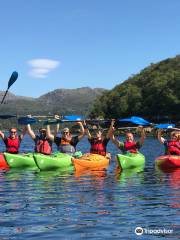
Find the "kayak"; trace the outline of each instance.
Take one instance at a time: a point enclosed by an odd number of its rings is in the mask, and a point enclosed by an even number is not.
[[[75,168],[76,171],[82,171],[84,169],[98,170],[102,170],[107,169],[107,168],[109,164],[110,159],[104,156],[98,154],[94,154],[88,153],[89,154],[85,154],[81,157],[77,159],[73,158],[73,164]]]
[[[3,153],[0,153],[0,169],[2,170],[3,169],[7,169],[8,171],[9,167],[9,166],[6,161]]]
[[[120,169],[127,169],[136,168],[141,166],[144,167],[145,163],[145,156],[139,152],[137,153],[131,153],[129,152],[125,154],[119,154],[117,155],[117,159]]]
[[[19,154],[4,153],[5,158],[10,168],[29,168],[37,170],[38,168],[35,162],[33,157],[33,153]]]
[[[64,153],[59,153],[50,155],[46,155],[37,153],[34,154],[34,159],[37,165],[40,170],[47,170],[60,169],[64,169],[72,167],[73,169],[72,160],[72,156],[69,155]]]
[[[174,155],[163,155],[165,156],[160,156],[155,159],[155,163],[156,165],[157,166],[164,169],[175,168],[179,168],[180,166],[180,156]]]

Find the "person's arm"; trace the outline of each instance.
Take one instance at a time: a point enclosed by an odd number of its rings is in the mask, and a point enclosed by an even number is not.
[[[28,133],[33,140],[37,137],[36,136],[30,125],[31,124],[27,124],[26,128]]]
[[[84,123],[85,127],[84,126],[85,132],[86,136],[87,134],[88,139],[91,139],[92,137],[86,124],[87,123]]]
[[[19,136],[20,140],[22,141],[26,133],[26,129],[27,131],[26,127],[24,127],[20,135]]]
[[[83,138],[85,134],[85,130],[83,125],[82,122],[77,122],[77,123],[80,127],[80,134],[78,135],[78,139],[79,141]]]
[[[109,136],[112,142],[119,148],[121,143],[121,142],[116,139],[114,135],[114,129],[115,131],[114,127],[112,127],[111,134]]]
[[[0,136],[4,141],[5,135],[1,130],[0,132]]]
[[[56,137],[59,131],[60,125],[61,124],[57,123],[55,129],[54,133],[54,137]],[[57,121],[58,120],[60,119],[59,115],[55,115],[54,117]]]
[[[164,132],[160,129],[159,131],[158,129],[158,139],[161,144],[164,144],[165,140],[166,139],[162,137],[162,132]]]
[[[140,125],[137,129],[141,134],[140,140],[139,141],[140,145],[143,145],[144,144],[145,136],[145,131],[143,127],[141,126]]]
[[[55,138],[53,134],[51,134],[50,125],[47,125],[47,138],[54,142]]]
[[[107,139],[111,138],[112,134],[113,136],[114,128],[114,122],[116,121],[112,120],[111,123],[111,124],[106,136]]]

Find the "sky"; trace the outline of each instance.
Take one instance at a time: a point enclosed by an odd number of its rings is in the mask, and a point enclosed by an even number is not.
[[[55,89],[64,88],[70,89],[84,87],[88,86],[94,88],[96,87],[110,89],[126,80],[130,76],[139,72],[150,64],[155,63],[170,57],[174,57],[180,53],[180,0],[27,0],[0,0],[0,90],[6,90],[9,79],[13,71],[17,71],[19,75],[17,80],[10,89],[11,92],[17,95],[37,97]]]

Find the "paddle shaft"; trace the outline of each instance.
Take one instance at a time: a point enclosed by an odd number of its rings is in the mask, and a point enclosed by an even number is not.
[[[8,88],[5,93],[1,102],[2,105],[8,92]]]

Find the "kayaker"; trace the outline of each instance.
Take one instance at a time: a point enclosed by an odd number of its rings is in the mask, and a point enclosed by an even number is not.
[[[165,139],[162,135],[163,134],[163,130],[159,129],[161,130],[158,130],[158,139],[161,144],[164,144],[165,148],[165,154],[168,155],[168,154],[171,155],[178,155],[179,157],[180,153],[180,141],[179,132],[177,131],[172,131],[170,134],[170,140]]]
[[[82,122],[77,122],[77,123],[80,127],[80,131],[79,135],[75,136],[71,136],[73,135],[71,134],[69,128],[64,128],[61,133],[62,133],[62,136],[60,137],[57,136],[52,134],[50,129],[50,125],[47,125],[47,137],[57,145],[58,151],[72,155],[76,152],[76,146],[79,141],[84,137],[85,131],[84,133],[84,128]]]
[[[0,136],[2,139],[6,147],[6,152],[14,154],[18,154],[19,152],[20,144],[23,139],[26,132],[26,128],[23,129],[21,134],[19,135],[17,135],[17,128],[13,128],[15,127],[9,129],[9,135],[8,137],[6,136],[5,135],[1,130],[0,132]]]
[[[111,135],[111,137],[110,135],[112,141],[122,152],[124,154],[128,152],[133,153],[137,153],[140,148],[141,148],[144,143],[145,137],[145,132],[143,127],[142,126],[138,126],[140,127],[137,127],[137,131],[140,132],[141,136],[138,142],[134,140],[134,135],[130,132],[126,133],[126,138],[125,142],[122,142],[116,139],[114,135],[114,127]]]
[[[35,143],[35,147],[34,151],[37,153],[39,153],[49,155],[52,153],[52,142],[51,140],[47,138],[47,133],[46,135],[47,131],[46,128],[41,128],[39,129],[39,133],[40,134],[36,135],[35,134],[30,125],[31,124],[27,124],[26,126],[28,134],[29,134],[32,139]]]
[[[107,145],[110,139],[110,135],[112,131],[112,126],[110,126],[110,127],[106,135],[107,136],[103,136],[103,132],[102,129],[96,126],[93,127],[92,133],[90,133],[90,132],[86,125],[85,126],[85,131],[88,137],[88,140],[91,146],[90,151],[90,153],[94,154],[98,154],[103,156],[107,156],[109,158],[111,157],[109,152],[108,154],[107,151]]]

